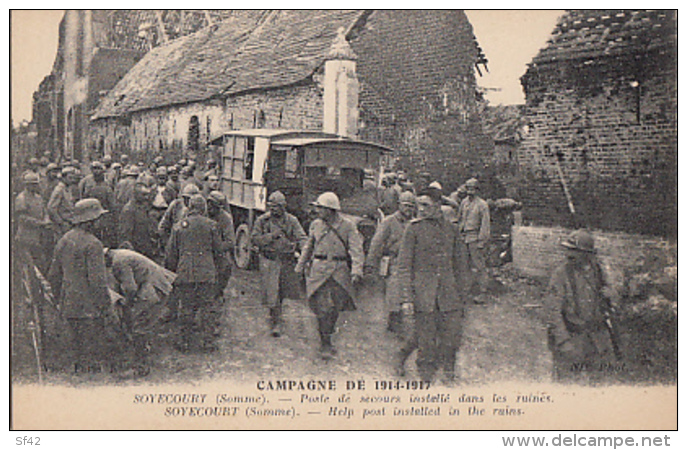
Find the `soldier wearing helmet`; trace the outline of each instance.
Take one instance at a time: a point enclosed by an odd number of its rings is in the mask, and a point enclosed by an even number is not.
[[[473,284],[477,283],[479,295],[474,297],[474,302],[480,304],[485,303],[488,289],[488,275],[486,269],[485,248],[490,236],[490,213],[488,203],[478,195],[479,184],[477,179],[471,178],[465,184],[466,196],[461,202],[457,213],[458,221],[459,242],[461,247],[459,267],[463,289],[466,293],[471,292]]]
[[[299,273],[305,272],[306,282],[306,294],[311,308],[317,317],[320,340],[320,356],[325,360],[331,359],[336,353],[331,340],[340,311],[355,310],[355,285],[362,281],[364,259],[363,240],[355,225],[339,213],[341,209],[339,199],[334,192],[325,192],[311,205],[315,206],[318,218],[312,222],[307,239],[295,270]]]
[[[297,218],[286,211],[287,201],[282,192],[276,191],[270,194],[267,201],[267,212],[259,217],[254,224],[251,235],[251,242],[258,248],[260,269],[263,291],[263,302],[269,309],[269,323],[272,335],[277,338],[281,335],[283,322],[282,315],[282,306],[284,298],[298,299],[302,297],[300,282],[294,270],[296,263],[296,252],[302,248],[306,238],[306,234]]]
[[[144,180],[136,182],[134,186],[133,197],[122,209],[119,220],[119,246],[123,248],[129,248],[138,252],[153,260],[158,256],[158,246],[157,223],[154,217],[153,211],[151,190]]]
[[[615,296],[606,283],[605,275],[597,258],[593,236],[585,230],[576,230],[561,241],[566,257],[564,263],[553,272],[549,285],[549,291],[553,297],[553,303],[561,308],[549,325],[549,344],[553,353],[557,378],[570,378],[578,375],[589,376],[593,379],[600,375],[599,364],[614,362],[615,357],[612,339],[607,321],[612,311],[611,297]]]
[[[122,177],[118,182],[115,188],[115,203],[117,207],[119,211],[133,198],[133,194],[136,181],[141,172],[137,166],[132,166],[122,170]]]
[[[17,197],[15,203],[15,212],[17,219],[17,229],[15,241],[22,252],[22,256],[30,256],[43,274],[47,273],[50,251],[46,244],[51,225],[44,202],[40,194],[39,176],[32,172],[26,172],[23,177],[24,190]]]
[[[208,217],[216,222],[220,233],[221,243],[221,250],[224,254],[227,262],[231,261],[235,240],[235,231],[233,218],[230,211],[226,196],[221,191],[211,191],[207,197]],[[218,289],[217,295],[221,298],[231,275],[231,265],[228,263],[218,275],[218,281],[217,285]]]
[[[188,207],[189,201],[192,196],[200,193],[198,187],[193,184],[187,184],[182,190],[179,197],[173,200],[169,205],[158,225],[158,232],[162,239],[163,244],[166,245],[174,225],[184,219],[188,212]]]
[[[165,266],[177,274],[172,294],[172,300],[178,309],[179,336],[175,346],[181,351],[197,350],[204,351],[212,351],[216,349],[214,342],[217,328],[217,302],[216,291],[218,275],[226,263],[221,248],[222,244],[218,228],[215,222],[205,216],[207,209],[206,201],[201,194],[197,193],[190,196],[188,203],[188,215],[173,227],[165,260]]]
[[[60,177],[59,179],[61,168],[55,163],[49,163],[46,169],[46,176],[40,179],[41,192],[44,202],[47,204],[54,189],[60,181]]]
[[[409,221],[415,217],[416,209],[415,195],[410,192],[402,192],[399,198],[399,209],[391,215],[384,218],[377,229],[370,245],[366,260],[365,265],[375,271],[385,280],[385,310],[388,315],[387,327],[389,331],[395,332],[399,331],[401,315],[401,307],[397,293],[396,261],[403,233]]]
[[[47,277],[59,306],[61,315],[67,322],[71,330],[73,351],[75,358],[75,372],[80,373],[102,372],[102,365],[106,361],[105,346],[105,319],[110,307],[110,299],[107,287],[107,279],[102,244],[95,236],[98,219],[108,212],[102,208],[98,199],[83,199],[74,205],[71,217],[74,227],[61,237],[55,248],[53,260]]]

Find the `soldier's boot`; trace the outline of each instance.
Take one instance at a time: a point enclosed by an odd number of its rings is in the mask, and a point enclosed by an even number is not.
[[[271,335],[276,338],[281,336],[282,332],[282,315],[281,306],[271,307],[269,312],[270,316],[270,321]]]
[[[320,358],[326,361],[331,360],[335,355],[336,357],[337,352],[333,345],[331,341],[331,335],[327,334],[321,334],[321,339],[319,352]]]
[[[400,311],[390,311],[388,317],[387,330],[394,333],[398,333],[400,329],[401,325],[401,321],[402,319]]]
[[[404,347],[397,353],[394,365],[394,372],[396,376],[401,377],[406,377],[406,372],[405,365],[407,360],[413,352],[414,348],[408,348]]]

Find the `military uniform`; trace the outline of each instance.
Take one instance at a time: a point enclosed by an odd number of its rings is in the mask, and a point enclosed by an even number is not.
[[[49,266],[51,250],[45,246],[51,242],[48,235],[50,231],[48,227],[49,220],[43,200],[40,194],[34,193],[24,190],[17,197],[15,203],[15,211],[17,218],[17,230],[15,239],[20,249],[27,252],[32,258],[34,263],[40,269],[43,274],[46,274]]]
[[[165,265],[170,270],[177,273],[172,296],[178,307],[180,334],[180,348],[185,350],[193,346],[210,347],[215,327],[213,316],[213,309],[218,271],[224,264],[219,231],[215,222],[208,218],[196,213],[190,215],[174,226],[169,242]]]
[[[91,183],[87,183],[83,188],[82,194],[82,198],[94,198],[98,199],[103,207],[111,212],[115,210],[114,192],[106,180],[98,181],[93,180]],[[97,237],[102,241],[105,246],[111,247],[116,245],[116,236],[117,232],[116,219],[115,215],[111,213],[101,218],[100,231]]]
[[[105,343],[103,337],[105,329],[104,319],[110,309],[110,299],[107,287],[107,279],[102,244],[95,236],[79,228],[72,228],[57,243],[48,277],[62,314],[67,321],[73,333],[73,343],[78,366],[89,369],[103,360]]]
[[[219,231],[221,244],[220,249],[225,256],[224,259],[225,263],[218,275],[217,286],[217,295],[221,298],[231,276],[231,251],[233,250],[235,242],[235,232],[232,214],[222,209],[214,216],[210,218],[216,222]]]
[[[365,264],[379,271],[381,266],[382,272],[379,274],[384,278],[385,284],[385,311],[390,314],[390,318],[399,313],[401,304],[398,296],[397,279],[397,258],[399,251],[402,237],[409,220],[402,215],[401,212],[397,211],[383,220],[377,229],[375,234],[372,239]],[[393,323],[390,323],[393,330]]]
[[[278,326],[281,321],[281,306],[284,298],[300,299],[302,295],[300,280],[294,271],[296,264],[295,250],[302,247],[307,237],[300,223],[296,217],[286,212],[280,217],[274,216],[270,211],[257,218],[251,234],[251,241],[257,246],[259,253],[260,272],[263,290],[263,301],[271,310],[272,327]]]
[[[134,250],[152,259],[156,258],[158,251],[158,240],[156,224],[151,214],[151,206],[147,202],[133,199],[124,206],[121,212],[119,223],[119,241],[120,245],[126,242],[130,243]]]
[[[309,233],[296,269],[300,272],[305,269],[306,285],[306,294],[311,308],[317,317],[322,343],[331,346],[330,338],[335,330],[335,325],[340,311],[355,310],[355,290],[352,280],[352,276],[362,277],[364,258],[362,238],[352,222],[337,214],[335,221],[330,225],[319,218],[312,222]],[[306,264],[310,264],[306,270]]]
[[[466,293],[470,290],[476,278],[481,293],[486,293],[488,286],[488,275],[486,271],[485,246],[490,237],[490,214],[487,202],[476,195],[472,199],[468,196],[461,201],[458,213],[458,224],[460,251],[460,261],[459,270],[461,277],[461,281]],[[473,278],[472,267],[476,269],[477,274]]]
[[[601,267],[593,260],[588,264],[578,267],[566,262],[555,270],[549,284],[549,292],[553,299],[553,303],[560,306],[560,311],[551,324],[549,330],[549,337],[551,341],[557,378],[573,377],[581,373],[574,368],[584,368],[592,376],[599,375],[598,363],[614,362],[613,348],[609,332],[605,325],[606,315],[610,310],[610,304],[601,291],[605,284]]]
[[[410,221],[403,235],[397,260],[398,293],[401,303],[412,303],[415,313],[415,324],[417,339],[408,341],[401,351],[403,361],[418,346],[417,366],[422,378],[430,381],[438,369],[443,368],[446,375],[450,378],[454,375],[455,356],[460,344],[463,326],[464,304],[460,294],[455,271],[458,260],[458,251],[455,228],[442,217],[436,218],[421,218]]]
[[[123,304],[118,306],[120,310],[123,324],[133,344],[133,352],[136,365],[148,368],[147,355],[151,337],[157,331],[161,320],[165,316],[166,306],[165,300],[171,292],[176,275],[172,272],[160,266],[150,259],[134,251],[122,249],[112,249],[108,251],[107,258],[111,261],[110,265],[114,283],[113,289],[123,295],[126,300]]]
[[[188,208],[186,207],[182,198],[174,199],[163,215],[158,225],[158,233],[162,238],[163,242],[167,242],[170,235],[175,224],[179,223],[182,220],[188,215]]]
[[[47,206],[48,213],[52,222],[54,223],[56,233],[60,236],[64,235],[72,226],[71,222],[73,215],[75,200],[70,188],[61,180],[53,191]]]

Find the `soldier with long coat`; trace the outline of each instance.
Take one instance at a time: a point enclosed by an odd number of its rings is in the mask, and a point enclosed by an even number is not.
[[[269,195],[267,203],[268,211],[257,219],[253,227],[251,235],[251,242],[258,248],[263,292],[263,301],[270,311],[270,324],[272,335],[278,338],[281,334],[282,320],[282,303],[284,298],[293,298],[297,299],[301,297],[300,281],[294,271],[296,263],[296,251],[303,247],[306,238],[306,234],[297,218],[286,211],[286,198],[280,191],[276,191]]]
[[[310,307],[317,317],[320,337],[320,356],[327,361],[337,353],[330,339],[334,332],[340,311],[355,310],[355,285],[362,279],[364,259],[362,238],[354,224],[340,214],[340,205],[338,197],[333,192],[325,192],[312,204],[317,208],[318,218],[310,225],[309,234],[295,270],[299,273],[305,272],[306,282],[306,293]]]
[[[137,183],[135,187],[133,199],[128,202],[121,211],[119,222],[119,243],[120,247],[129,247],[138,252],[152,259],[156,258],[158,251],[158,238],[156,224],[152,214],[152,206],[151,191],[145,184]]]
[[[459,255],[455,229],[443,216],[440,209],[442,198],[441,191],[430,188],[418,195],[418,217],[409,223],[403,235],[397,260],[398,282],[400,301],[404,304],[411,304],[414,312],[417,340],[407,342],[401,350],[397,370],[401,374],[406,359],[417,345],[418,353],[416,364],[423,380],[432,381],[438,369],[443,369],[446,379],[450,382],[455,377],[454,368],[463,328],[464,303],[460,294],[456,273]]]
[[[174,301],[178,308],[179,338],[177,346],[180,351],[195,349],[206,351],[215,350],[214,333],[217,327],[214,306],[218,272],[225,263],[221,248],[221,238],[216,223],[205,216],[207,208],[205,199],[198,193],[189,198],[189,209],[187,217],[174,226],[167,247],[165,266],[177,274],[172,295]]]
[[[388,331],[398,331],[401,319],[401,304],[399,300],[397,270],[397,259],[403,234],[408,223],[414,217],[416,208],[415,197],[411,192],[403,192],[399,198],[399,210],[384,219],[379,225],[371,242],[365,265],[376,271],[383,279],[385,283],[385,310],[388,314]]]
[[[17,225],[16,242],[22,252],[27,252],[21,256],[29,255],[42,274],[46,274],[49,266],[50,249],[45,247],[51,240],[47,239],[51,224],[42,198],[40,194],[39,176],[32,172],[26,172],[23,177],[25,189],[17,196],[15,203],[15,211],[17,218]]]
[[[473,178],[464,183],[467,195],[461,202],[458,212],[458,224],[460,251],[460,266],[461,281],[465,292],[469,292],[476,279],[480,295],[474,299],[476,303],[484,303],[488,288],[488,275],[486,269],[485,247],[490,237],[490,213],[488,203],[476,194],[480,186],[477,180]],[[473,277],[473,267],[476,273]]]
[[[107,278],[102,244],[94,235],[97,219],[107,212],[102,207],[97,199],[84,199],[75,204],[72,219],[74,227],[59,240],[55,248],[53,260],[48,275],[49,280],[62,315],[70,326],[73,336],[73,347],[75,354],[76,371],[99,372],[104,358],[105,343],[103,338],[105,330],[105,319],[110,309],[110,298],[107,286]]]
[[[553,352],[556,378],[562,379],[589,376],[593,379],[601,375],[600,364],[616,362],[614,351],[619,352],[619,347],[614,350],[611,332],[613,326],[609,327],[614,293],[606,283],[604,272],[595,255],[594,240],[590,233],[578,229],[560,243],[565,248],[566,260],[553,272],[549,285],[549,293],[553,299],[553,304],[560,308],[549,325],[549,344]]]

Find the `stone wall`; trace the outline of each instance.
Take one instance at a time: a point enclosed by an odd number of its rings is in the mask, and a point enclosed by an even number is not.
[[[613,280],[608,281],[618,281],[618,277],[629,272],[650,266],[666,267],[677,265],[677,243],[672,243],[664,239],[656,237],[630,234],[593,231],[597,253],[602,263]],[[512,231],[513,266],[520,274],[544,280],[548,279],[554,269],[564,261],[564,248],[560,245],[561,239],[569,234],[572,230],[560,227],[514,226]]]

